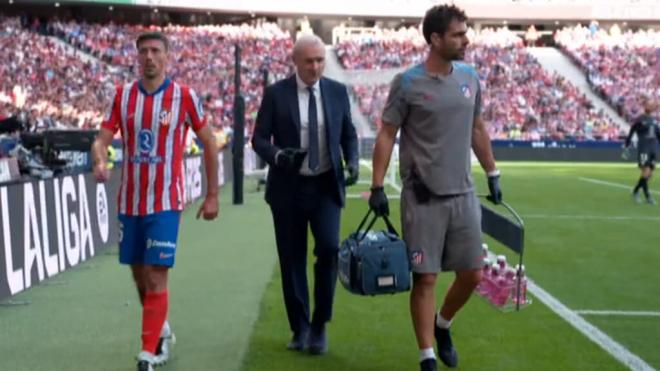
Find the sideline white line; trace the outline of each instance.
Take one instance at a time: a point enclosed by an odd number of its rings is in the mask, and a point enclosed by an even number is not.
[[[579,177],[580,180],[592,183],[614,187],[629,190],[627,191],[632,191],[633,187],[634,186],[628,185],[600,180],[591,178],[583,177]],[[650,190],[651,193],[658,195],[660,195],[660,191]]]
[[[618,216],[596,215],[575,215],[555,214],[557,215],[549,214],[527,214],[522,216],[523,219],[566,219],[589,220],[609,220],[613,221],[630,220],[653,221],[660,221],[660,217],[644,216]]]
[[[528,282],[528,290],[555,313],[565,320],[579,331],[585,336],[598,345],[619,361],[630,369],[636,371],[652,371],[656,370],[648,364],[642,359],[617,342],[593,325],[588,322],[577,313],[571,310],[542,288],[536,284],[530,279]]]
[[[583,315],[606,316],[621,316],[644,317],[660,317],[660,311],[631,311],[609,310],[574,310],[575,313]]]
[[[348,194],[347,193],[346,198],[351,199],[360,199],[365,198],[360,194]],[[387,196],[388,200],[399,200],[401,196],[397,195],[393,195],[391,196]]]

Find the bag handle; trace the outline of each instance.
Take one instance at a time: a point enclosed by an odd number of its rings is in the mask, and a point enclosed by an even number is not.
[[[361,242],[365,238],[367,234],[372,228],[375,223],[379,217],[379,216],[374,213],[373,217],[362,234],[358,239],[358,242]],[[388,231],[398,237],[400,236],[389,219],[386,215],[382,215],[383,220],[384,220],[387,227]],[[369,209],[357,228],[357,233],[363,228],[365,224],[373,210]]]

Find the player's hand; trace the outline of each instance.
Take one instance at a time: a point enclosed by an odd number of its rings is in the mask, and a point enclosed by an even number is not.
[[[284,169],[289,172],[293,173],[297,173],[302,165],[307,151],[302,149],[292,148],[284,148],[277,153],[275,160],[276,165]]]
[[[108,180],[110,176],[110,172],[105,161],[98,161],[94,166],[93,171],[96,181],[102,183]]]
[[[628,146],[624,146],[623,150],[621,154],[621,158],[624,160],[629,160],[630,158],[630,149]]]
[[[197,213],[196,218],[199,219],[203,216],[203,219],[208,221],[213,220],[216,218],[219,212],[219,204],[217,196],[211,195],[207,195],[204,200]]]
[[[369,198],[369,206],[372,211],[378,216],[389,216],[389,203],[386,195],[382,186],[378,187],[371,187],[371,194]]]
[[[489,195],[485,198],[495,204],[500,204],[502,201],[502,194],[499,183],[499,175],[492,176],[488,176],[488,181]]]
[[[345,180],[345,186],[351,186],[357,183],[357,182],[359,178],[359,165],[355,164],[353,165],[348,165],[347,168],[348,175]]]

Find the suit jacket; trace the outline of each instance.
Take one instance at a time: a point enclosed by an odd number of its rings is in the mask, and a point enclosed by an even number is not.
[[[266,201],[272,206],[286,206],[292,202],[297,188],[296,183],[300,177],[290,173],[275,165],[275,156],[278,150],[286,148],[300,148],[300,116],[298,101],[296,77],[293,75],[266,88],[258,114],[252,140],[253,149],[270,165],[265,194]],[[347,164],[358,166],[358,141],[356,131],[351,118],[351,110],[346,87],[337,81],[322,77],[320,81],[320,87],[328,148],[334,181],[331,185],[337,203],[343,207],[345,198],[342,155]]]

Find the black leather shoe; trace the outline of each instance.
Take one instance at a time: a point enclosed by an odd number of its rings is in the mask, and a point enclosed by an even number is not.
[[[434,335],[437,343],[438,352],[438,356],[445,365],[450,368],[455,368],[458,363],[458,356],[456,351],[453,345],[452,340],[450,334],[450,330],[441,328],[435,325]]]
[[[302,330],[304,331],[294,332],[291,341],[287,345],[287,349],[294,351],[302,351],[307,348],[308,330]]]
[[[309,335],[307,343],[310,354],[315,355],[320,355],[325,354],[328,350],[328,345],[326,333],[325,328],[321,329],[316,329],[312,328]]]
[[[420,363],[420,370],[423,371],[437,371],[437,364],[436,359],[432,358],[428,358],[421,362]]]

